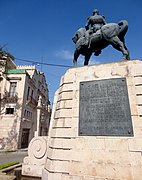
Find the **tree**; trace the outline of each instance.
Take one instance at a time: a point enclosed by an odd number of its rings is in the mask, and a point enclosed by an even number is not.
[[[3,49],[5,46],[6,45],[2,46],[2,48],[0,45],[0,59],[5,59],[9,58],[14,61],[14,59],[15,59],[13,55],[7,51]]]

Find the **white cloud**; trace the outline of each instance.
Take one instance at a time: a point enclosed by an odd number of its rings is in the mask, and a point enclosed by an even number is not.
[[[56,57],[62,59],[66,60],[70,60],[73,61],[73,55],[74,53],[68,50],[59,50],[61,51],[57,51],[55,54]],[[94,55],[92,53],[92,55],[89,61],[89,65],[94,65],[92,64],[96,65],[94,64],[101,64],[99,63],[101,62],[96,60]],[[84,56],[80,55],[77,61],[79,66],[83,66],[84,64],[85,59]]]
[[[92,53],[92,55],[89,61],[89,65],[91,65],[100,64],[101,62],[95,59],[94,55]],[[85,57],[80,55],[78,59],[78,64],[80,65],[84,65]]]
[[[96,64],[100,64],[101,62],[95,59],[94,55],[92,53],[91,59],[90,57],[89,64],[91,65]]]
[[[59,50],[61,51],[57,51],[55,54],[55,56],[61,59],[69,60],[73,60],[73,52],[71,52],[68,50]]]

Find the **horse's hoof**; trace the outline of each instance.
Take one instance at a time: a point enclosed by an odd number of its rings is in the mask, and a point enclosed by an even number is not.
[[[121,57],[120,61],[127,61],[126,57],[125,59],[123,58],[122,58]]]
[[[129,61],[130,59],[130,57],[129,56],[125,56],[121,58],[120,61]]]
[[[130,60],[130,56],[127,56],[126,59],[129,60]]]
[[[74,63],[74,67],[77,67],[77,63]]]

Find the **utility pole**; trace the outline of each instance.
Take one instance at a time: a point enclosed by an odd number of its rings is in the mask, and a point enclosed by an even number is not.
[[[0,73],[0,121],[1,119],[1,105],[2,101],[1,96],[1,89],[2,83],[1,83],[3,79]]]

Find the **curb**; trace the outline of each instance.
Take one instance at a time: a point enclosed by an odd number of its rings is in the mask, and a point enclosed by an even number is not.
[[[28,148],[24,149],[20,149],[14,150],[0,150],[0,155],[3,154],[11,153],[15,153],[18,152],[16,153],[23,152],[27,152],[28,150]]]
[[[11,171],[11,170],[16,168],[22,166],[22,163],[18,163],[20,164],[13,165],[9,167],[5,168],[1,170],[0,171],[0,172],[4,173],[5,172]]]

